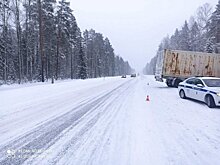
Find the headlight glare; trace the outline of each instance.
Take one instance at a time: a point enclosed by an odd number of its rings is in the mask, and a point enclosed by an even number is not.
[[[216,95],[220,97],[220,93],[216,93],[218,94]]]

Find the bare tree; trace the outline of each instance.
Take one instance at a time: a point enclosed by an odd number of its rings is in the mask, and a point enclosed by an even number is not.
[[[210,17],[211,17],[213,11],[212,6],[208,3],[203,4],[205,5],[200,6],[197,10],[196,19],[198,20],[196,20],[200,29],[205,30],[206,33],[207,31],[207,29],[205,28],[208,22]]]

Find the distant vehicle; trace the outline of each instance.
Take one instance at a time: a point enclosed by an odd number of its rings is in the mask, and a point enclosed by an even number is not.
[[[209,53],[199,52],[189,51],[171,50],[165,49],[165,50],[158,53],[157,58],[155,75],[155,79],[162,82],[164,78],[165,80],[166,78],[166,83],[168,87],[178,87],[178,84],[187,78],[197,76],[205,76],[220,77],[220,54]]]
[[[136,74],[131,74],[131,77],[136,77]]]
[[[122,75],[121,78],[126,78],[126,75]]]
[[[189,78],[180,83],[178,87],[179,95],[182,99],[189,98],[204,102],[206,103],[208,107],[212,108],[218,106],[220,106],[220,78],[212,77],[191,77],[193,78]]]

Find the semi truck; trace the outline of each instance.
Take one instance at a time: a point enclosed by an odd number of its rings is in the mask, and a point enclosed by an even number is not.
[[[220,54],[213,53],[209,53],[190,51],[185,51],[175,50],[165,49],[157,54],[157,58],[155,74],[155,79],[162,82],[165,80],[168,87],[178,87],[178,84],[187,78],[192,77],[202,77],[206,76],[211,77],[220,77]]]

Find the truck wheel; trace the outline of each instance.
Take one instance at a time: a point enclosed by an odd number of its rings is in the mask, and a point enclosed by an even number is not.
[[[168,83],[166,83],[168,87],[172,87],[172,85],[167,82]]]
[[[206,98],[206,103],[209,108],[214,108],[216,106],[213,98],[211,95],[208,95]]]
[[[172,84],[172,79],[168,79],[167,78],[166,83],[168,87],[173,87]]]
[[[184,90],[181,89],[179,93],[179,96],[183,99],[187,98],[186,97]]]
[[[177,79],[174,80],[174,87],[176,87],[176,89],[181,81],[182,83],[182,80],[181,80],[177,78]]]

